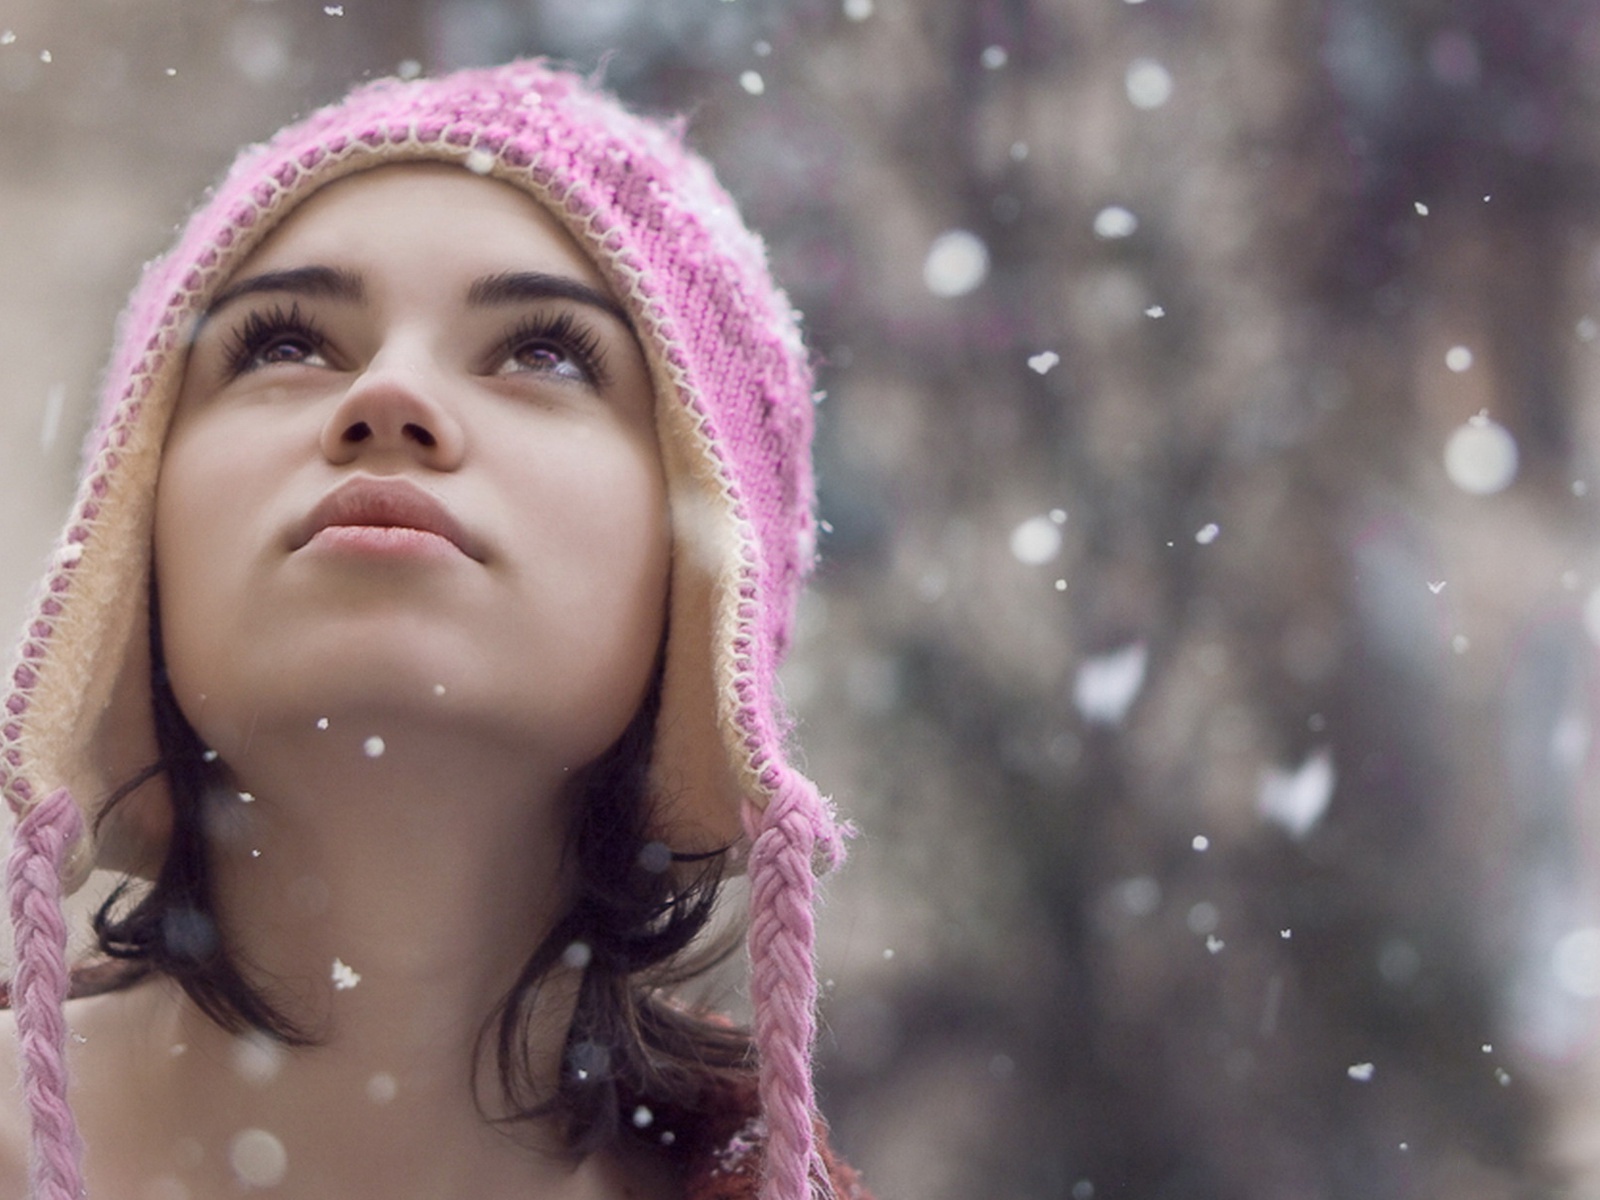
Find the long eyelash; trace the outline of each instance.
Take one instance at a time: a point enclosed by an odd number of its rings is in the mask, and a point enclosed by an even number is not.
[[[548,342],[564,351],[593,381],[596,386],[604,386],[610,381],[605,364],[605,353],[600,336],[568,310],[555,314],[536,314],[523,319],[505,339],[500,352],[508,356],[529,342],[537,341]]]
[[[286,335],[299,336],[318,350],[325,345],[325,335],[313,320],[301,313],[298,303],[294,303],[286,310],[279,305],[265,311],[252,310],[231,336],[227,345],[225,362],[229,379],[237,377],[249,369],[254,359],[272,342]]]

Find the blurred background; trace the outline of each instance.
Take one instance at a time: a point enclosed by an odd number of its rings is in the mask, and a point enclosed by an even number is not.
[[[366,77],[547,54],[596,70],[636,107],[679,114],[759,230],[808,325],[819,368],[824,559],[787,677],[811,771],[862,826],[849,867],[828,885],[822,1085],[836,1140],[884,1200],[1284,1200],[1600,1196],[1600,815],[1594,738],[1600,599],[1600,1],[1582,0],[193,0],[0,0],[0,617],[14,626],[69,502],[77,449],[122,297],[235,150]]]

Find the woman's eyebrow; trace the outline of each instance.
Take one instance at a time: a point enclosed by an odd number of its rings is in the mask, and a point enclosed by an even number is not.
[[[360,304],[366,300],[365,284],[359,274],[344,269],[314,265],[279,271],[265,272],[239,281],[225,288],[213,299],[206,312],[207,318],[241,296],[270,292],[340,300]]]
[[[569,277],[538,272],[506,272],[477,279],[468,290],[467,301],[469,306],[485,306],[524,302],[532,300],[563,299],[595,308],[611,316],[626,329],[632,330],[632,323],[626,311],[611,297],[598,289]]]

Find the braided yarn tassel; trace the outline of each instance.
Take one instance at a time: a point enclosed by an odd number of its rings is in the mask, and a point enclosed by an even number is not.
[[[82,1147],[73,1113],[68,1105],[66,1060],[67,1028],[64,1009],[69,979],[66,957],[67,931],[62,906],[61,869],[65,854],[82,833],[82,819],[67,789],[58,789],[22,817],[17,825],[7,866],[7,886],[14,937],[15,971],[11,989],[22,1060],[22,1087],[32,1126],[31,1184],[33,1200],[77,1200],[85,1194],[82,1178]]]
[[[814,1101],[811,1068],[816,1022],[817,979],[814,958],[814,895],[813,854],[818,840],[820,804],[803,779],[789,777],[763,813],[746,808],[746,820],[754,839],[747,868],[751,887],[749,941],[755,1038],[760,1062],[760,1095],[768,1130],[765,1166],[759,1200],[809,1200],[813,1178],[829,1196],[832,1188],[816,1147]]]

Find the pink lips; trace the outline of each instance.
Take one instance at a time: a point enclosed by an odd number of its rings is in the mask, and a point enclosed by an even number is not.
[[[482,561],[482,554],[467,530],[440,501],[407,479],[364,476],[349,480],[326,495],[296,529],[291,540],[291,550],[299,550],[315,541],[317,545],[376,555],[413,556],[448,551],[442,543],[475,560]]]

